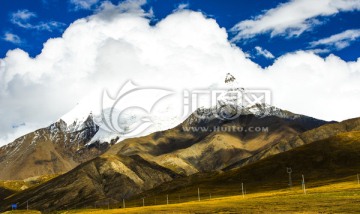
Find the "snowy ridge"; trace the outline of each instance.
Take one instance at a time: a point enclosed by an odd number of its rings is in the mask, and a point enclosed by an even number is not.
[[[286,119],[296,119],[301,117],[301,115],[295,114],[270,105],[268,104],[262,103],[264,104],[256,104],[250,107],[244,109],[244,114],[248,114],[249,113],[253,114],[258,117],[274,116]]]

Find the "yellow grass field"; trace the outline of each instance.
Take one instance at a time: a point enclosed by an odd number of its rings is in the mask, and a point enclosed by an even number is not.
[[[15,211],[8,211],[1,214],[41,214],[41,212],[39,211],[28,211],[19,210]]]
[[[240,196],[223,197],[219,198],[205,199],[199,202],[198,201],[166,205],[150,206],[131,208],[112,209],[108,210],[107,209],[95,210],[96,209],[63,211],[58,213],[71,213],[84,214],[82,213],[101,214],[130,213],[192,213],[360,213],[360,185],[355,182],[345,182],[316,187],[307,190],[306,196],[300,187],[295,187],[290,189],[260,193],[249,194],[244,197]]]

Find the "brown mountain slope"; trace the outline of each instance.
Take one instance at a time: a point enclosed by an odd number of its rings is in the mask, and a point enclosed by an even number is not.
[[[144,160],[140,157],[135,155],[127,157],[123,157],[111,155],[103,155],[79,166],[73,170],[69,172],[35,188],[28,189],[11,197],[0,203],[0,207],[5,207],[12,201],[18,202],[20,207],[24,207],[27,199],[32,209],[46,211],[50,211],[66,207],[73,208],[97,202],[108,201],[114,202],[119,201],[130,196],[152,188],[163,182],[169,181],[179,176],[170,170]]]
[[[360,118],[355,118],[353,119],[346,120],[339,123],[335,123],[327,124],[311,130],[305,132],[295,137],[290,140],[280,140],[277,144],[273,145],[267,149],[262,150],[250,157],[239,161],[224,169],[226,170],[235,168],[240,167],[259,160],[282,152],[287,151],[305,144],[307,144],[334,136],[338,134],[347,132],[352,131],[360,131]]]
[[[0,199],[2,200],[15,193],[20,192],[31,187],[33,187],[39,185],[48,181],[58,176],[59,175],[46,175],[44,176],[38,176],[29,178],[22,180],[14,180],[4,181],[0,181]]]
[[[36,176],[64,173],[72,169],[79,164],[95,157],[101,154],[108,149],[109,144],[103,144],[89,148],[84,145],[92,138],[99,128],[92,122],[90,115],[82,129],[71,131],[67,130],[67,125],[61,120],[46,128],[40,129],[16,139],[14,142],[0,148],[0,180],[19,180]]]
[[[207,193],[211,192],[217,195],[230,195],[239,194],[242,182],[246,184],[247,190],[253,192],[287,187],[288,177],[285,167],[290,167],[294,170],[292,175],[294,185],[300,185],[301,174],[305,174],[307,182],[315,184],[319,181],[324,181],[354,175],[360,170],[360,132],[346,132],[330,138],[305,145],[287,152],[276,155],[238,169],[222,172],[197,173],[187,177],[180,177],[168,170],[153,163],[148,162],[137,156],[124,157],[104,155],[80,166],[66,174],[38,187],[24,191],[0,203],[4,207],[14,202],[19,202],[20,206],[25,206],[27,199],[33,208],[46,211],[87,206],[95,206],[96,202],[100,204],[109,201],[113,204],[121,204],[121,199],[142,192],[144,193],[131,197],[135,200],[146,196],[146,201],[153,201],[154,197],[165,198],[166,193],[173,198],[181,194],[183,201],[195,196],[198,186]]]
[[[145,196],[148,205],[152,204],[155,198],[162,199],[166,198],[166,195],[173,199],[181,196],[181,201],[196,200],[198,186],[202,192],[202,197],[208,198],[211,192],[215,197],[241,194],[241,184],[244,183],[247,191],[253,193],[268,190],[280,189],[288,187],[288,174],[285,168],[292,167],[292,184],[298,188],[302,187],[301,186],[302,175],[304,175],[308,187],[320,185],[323,183],[336,182],[336,180],[346,179],[350,178],[357,186],[356,176],[360,171],[360,131],[354,131],[341,133],[329,138],[301,146],[292,150],[275,155],[237,169],[221,172],[200,173],[178,179],[162,184],[155,188],[133,197],[132,200],[128,201],[129,206]]]
[[[259,115],[255,116],[250,112],[246,112],[237,119],[228,121],[218,119],[214,117],[207,117],[200,119],[192,115],[182,124],[172,129],[140,138],[126,140],[114,146],[107,154],[119,154],[120,156],[139,155],[148,160],[154,161],[158,164],[186,175],[192,174],[201,171],[217,170],[252,156],[259,151],[266,149],[275,144],[282,139],[288,139],[304,131],[317,127],[327,122],[292,113],[271,107],[265,110],[271,116]],[[68,125],[61,120],[46,128],[40,129],[17,139],[12,143],[0,148],[0,179],[7,180],[13,180],[42,175],[63,173],[69,171],[79,164],[98,156],[108,150],[112,143],[97,143],[87,146],[88,141],[98,132],[98,127],[93,121],[92,114],[81,124],[76,123]],[[214,132],[213,128],[227,128],[258,127],[267,127],[267,132],[260,133],[248,132],[229,132],[221,130]],[[206,128],[206,131],[196,130],[186,130],[186,128]]]
[[[294,119],[282,118],[275,116],[271,116],[259,117],[252,114],[245,114],[233,120],[225,121],[227,120],[211,119],[206,121],[202,120],[198,120],[192,116],[175,128],[161,132],[155,133],[145,137],[129,139],[115,145],[107,152],[108,154],[129,155],[137,154],[150,161],[154,161],[158,164],[182,174],[188,175],[199,172],[218,170],[252,156],[277,144],[281,141],[289,141],[303,132],[327,123],[326,122],[303,116]],[[249,131],[251,127],[258,127],[264,130],[259,132]]]

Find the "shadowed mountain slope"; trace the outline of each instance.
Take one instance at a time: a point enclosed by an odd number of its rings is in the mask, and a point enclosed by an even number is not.
[[[301,134],[295,137],[290,140],[280,140],[277,144],[273,145],[267,149],[265,149],[250,157],[246,159],[241,160],[238,162],[233,164],[224,170],[240,167],[259,160],[269,156],[293,149],[299,146],[328,138],[336,135],[342,133],[353,131],[360,131],[360,118],[355,118],[353,119],[346,120],[339,123],[332,123],[321,126],[317,128],[312,129]]]
[[[240,161],[246,159],[283,141],[287,142],[304,132],[318,127],[327,123],[327,122],[277,109],[274,109],[266,115],[255,115],[252,113],[245,113],[235,119],[229,120],[223,120],[216,118],[198,118],[194,114],[178,126],[172,129],[161,132],[154,133],[148,136],[126,140],[113,146],[107,153],[129,156],[135,154],[142,156],[145,159],[153,161],[160,165],[173,170],[178,173],[188,175],[198,172],[212,171],[222,169]],[[260,131],[254,131],[257,127]]]
[[[79,166],[73,170],[46,183],[34,188],[30,188],[12,196],[0,204],[1,208],[11,201],[19,202],[19,207],[24,207],[28,199],[31,208],[46,211],[51,211],[67,207],[70,208],[91,204],[95,202],[108,201],[112,202],[119,201],[130,196],[152,188],[163,182],[169,181],[180,176],[170,170],[144,160],[140,157],[135,155],[127,157],[123,157],[107,155],[103,155]]]
[[[217,197],[221,196],[241,194],[241,185],[244,184],[247,192],[260,192],[268,190],[288,188],[289,179],[286,167],[292,167],[292,182],[294,186],[301,187],[302,174],[304,175],[308,187],[315,186],[330,182],[335,182],[338,180],[351,178],[356,183],[356,175],[360,170],[360,131],[353,131],[351,132],[345,132],[329,138],[301,146],[292,150],[275,155],[237,169],[221,172],[200,173],[174,180],[163,184],[155,188],[133,197],[131,201],[136,201],[141,198],[145,197],[148,203],[152,203],[154,198],[164,198],[167,194],[172,198],[182,196],[182,201],[195,200],[197,196],[197,190],[198,186],[202,190],[202,194],[207,198],[209,193]]]

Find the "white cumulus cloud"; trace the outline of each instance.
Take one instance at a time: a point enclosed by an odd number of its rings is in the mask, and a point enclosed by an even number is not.
[[[32,129],[47,126],[72,109],[85,96],[90,97],[94,105],[100,105],[100,97],[94,92],[106,88],[115,93],[128,79],[142,86],[154,86],[179,91],[184,89],[215,88],[223,81],[227,73],[234,74],[241,87],[267,89],[272,91],[273,105],[298,113],[329,120],[340,120],[352,117],[360,116],[358,111],[360,92],[360,59],[353,62],[347,62],[332,54],[324,59],[313,53],[301,51],[284,55],[275,60],[274,64],[264,69],[250,60],[242,50],[229,41],[226,29],[220,27],[214,19],[208,18],[201,13],[187,10],[178,11],[169,15],[154,25],[150,23],[149,12],[141,9],[142,1],[132,1],[115,5],[105,3],[96,14],[76,21],[67,28],[61,37],[50,39],[45,43],[41,54],[33,58],[23,50],[17,49],[8,51],[5,58],[1,59],[0,80],[0,144],[6,143],[23,133],[30,125]],[[26,123],[19,130],[11,125]]]
[[[309,0],[290,0],[289,2],[280,4],[276,7],[268,10],[252,19],[245,20],[238,23],[231,30],[236,33],[232,41],[239,41],[239,40],[253,37],[259,34],[270,33],[271,36],[284,35],[290,37],[299,35],[317,25],[323,24],[316,18],[330,16],[340,12],[349,11],[360,10],[360,1],[356,0],[315,0],[317,1]]]

